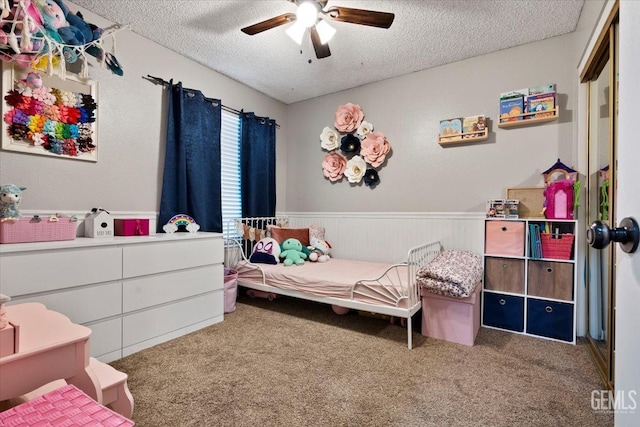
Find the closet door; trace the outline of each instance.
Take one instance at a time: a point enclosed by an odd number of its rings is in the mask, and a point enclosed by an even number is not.
[[[588,84],[589,96],[588,165],[586,189],[587,199],[587,225],[599,220],[615,228],[616,146],[617,106],[617,9],[609,25],[603,33],[581,82]],[[586,244],[587,330],[587,339],[592,354],[607,387],[613,389],[614,330],[615,292],[614,284],[615,246],[610,245],[600,251]]]

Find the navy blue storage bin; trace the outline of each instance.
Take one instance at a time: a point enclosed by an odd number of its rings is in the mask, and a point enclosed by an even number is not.
[[[573,342],[573,304],[532,299],[528,299],[527,304],[527,333],[542,336],[553,338],[560,340]]]
[[[483,325],[490,326],[520,332],[524,332],[524,298],[520,297],[495,293],[484,292]]]

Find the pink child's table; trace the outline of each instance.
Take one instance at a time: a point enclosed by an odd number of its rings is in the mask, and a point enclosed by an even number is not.
[[[11,322],[19,325],[19,352],[0,358],[0,401],[16,397],[34,390],[55,380],[64,379],[68,383],[74,385],[98,402],[102,402],[102,390],[96,374],[89,368],[89,339],[92,329],[71,322],[69,318],[57,312],[49,310],[41,303],[25,303],[6,307],[7,317]]]

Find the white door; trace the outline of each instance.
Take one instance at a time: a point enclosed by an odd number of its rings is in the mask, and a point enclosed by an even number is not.
[[[622,0],[620,4],[619,47],[619,67],[620,85],[619,89],[618,156],[618,173],[616,215],[618,221],[625,217],[633,217],[640,222],[640,131],[637,126],[640,116],[640,20],[640,2],[633,0]],[[633,254],[625,254],[618,247],[616,257],[617,262],[616,269],[615,356],[615,381],[616,397],[623,398],[626,408],[618,407],[615,416],[615,427],[640,427],[640,250]]]

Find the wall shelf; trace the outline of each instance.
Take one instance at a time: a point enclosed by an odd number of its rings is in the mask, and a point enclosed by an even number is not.
[[[447,135],[438,135],[438,143],[443,146],[448,145],[460,144],[478,142],[483,141],[488,139],[488,129],[486,126],[485,129],[481,131],[469,132],[456,133]]]
[[[519,127],[523,126],[536,124],[558,120],[559,116],[559,108],[555,108],[555,109],[542,112],[533,112],[512,116],[511,118],[523,117],[523,120],[499,122],[498,125],[499,128],[506,128]],[[535,115],[544,114],[548,113],[553,113],[553,116],[541,117],[535,117]]]

